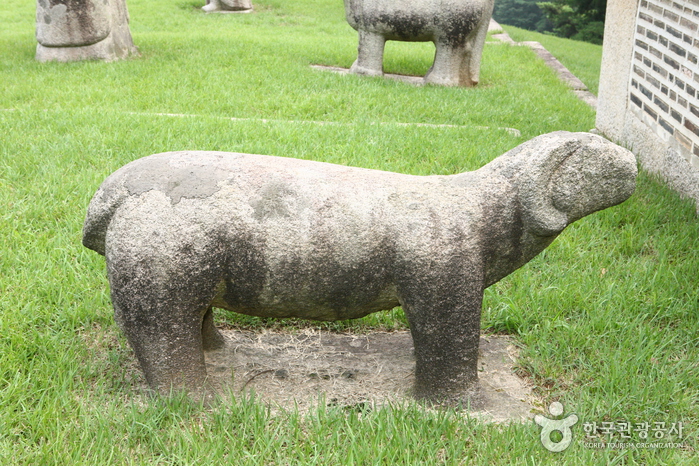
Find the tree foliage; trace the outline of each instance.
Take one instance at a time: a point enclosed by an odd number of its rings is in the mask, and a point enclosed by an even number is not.
[[[547,32],[553,30],[553,25],[544,15],[542,10],[537,4],[538,0],[496,0],[493,12],[493,18],[500,23],[538,32]]]
[[[546,17],[553,25],[553,31],[557,36],[599,44],[602,43],[604,28],[604,19],[606,7],[606,0],[555,0],[546,2],[536,3]]]
[[[529,30],[552,33],[558,36],[597,44],[601,44],[604,30],[604,22],[607,0],[551,0],[543,2],[539,0],[496,0],[493,17],[496,21]]]

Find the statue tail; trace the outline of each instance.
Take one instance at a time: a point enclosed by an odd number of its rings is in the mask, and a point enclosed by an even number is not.
[[[83,228],[82,244],[86,247],[97,252],[102,255],[105,255],[105,242],[107,229],[115,212],[128,196],[128,192],[123,186],[119,187],[112,176],[105,181],[93,197],[89,205]]]

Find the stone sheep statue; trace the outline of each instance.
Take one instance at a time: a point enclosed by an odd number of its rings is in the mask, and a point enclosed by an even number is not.
[[[377,77],[383,74],[382,64],[385,41],[390,40],[417,42],[433,41],[436,48],[435,61],[424,79],[424,83],[451,86],[474,87],[479,81],[480,61],[495,0],[449,0],[445,1],[427,0],[344,0],[347,21],[359,34],[358,57],[349,72]]]
[[[152,155],[127,164],[105,180],[90,203],[84,227],[83,245],[105,256],[115,318],[126,335],[152,388],[166,394],[173,388],[197,392],[206,385],[204,351],[221,347],[225,341],[214,326],[212,306],[254,316],[289,317],[329,321],[354,318],[401,305],[406,314],[414,342],[416,363],[414,397],[455,404],[476,397],[481,305],[484,289],[519,268],[548,246],[567,225],[588,214],[623,202],[635,191],[636,161],[632,153],[594,134],[558,132],[542,135],[511,150],[476,171],[447,176],[416,176],[288,158],[234,153],[185,151]]]
[[[128,25],[129,19],[125,0],[37,0],[36,23],[36,37],[38,42],[35,59],[42,62],[49,61],[99,60],[110,61],[126,58],[133,54],[137,54]]]

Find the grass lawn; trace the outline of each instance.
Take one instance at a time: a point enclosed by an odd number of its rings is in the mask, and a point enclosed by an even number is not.
[[[517,42],[530,41],[538,41],[586,85],[593,94],[597,95],[598,91],[600,66],[603,47],[585,42],[566,39],[547,34],[543,34],[510,26],[503,26],[513,40]]]
[[[81,246],[81,228],[88,202],[104,177],[125,163],[156,152],[187,149],[233,151],[295,157],[415,174],[447,174],[474,169],[534,136],[555,130],[586,131],[594,127],[594,114],[527,48],[488,43],[483,56],[481,83],[477,89],[421,88],[376,78],[343,76],[310,69],[311,63],[349,67],[355,58],[357,35],[346,23],[340,0],[255,1],[255,13],[244,15],[206,15],[199,11],[205,0],[128,0],[132,33],[142,56],[117,63],[35,63],[34,3],[26,0],[5,0],[0,8],[0,402],[0,464],[165,464],[338,464],[696,464],[699,417],[699,229],[694,207],[642,172],[636,193],[627,203],[575,222],[538,258],[485,292],[483,331],[512,334],[522,349],[518,372],[529,380],[545,407],[557,400],[579,417],[571,447],[559,454],[543,449],[536,424],[488,425],[450,411],[426,411],[412,404],[365,411],[322,406],[308,414],[273,414],[255,400],[241,399],[206,408],[184,399],[149,399],[134,388],[141,377],[132,353],[113,322],[103,258]],[[623,441],[619,434],[585,433],[583,423],[623,422],[684,423],[683,439],[671,434],[667,441],[682,443],[684,448],[590,449],[584,442]],[[558,39],[549,43],[538,39],[594,91],[601,47]],[[433,45],[388,43],[385,68],[387,72],[423,75],[432,63]],[[328,327],[348,331],[406,327],[400,310]],[[258,328],[271,323],[218,314],[228,324]],[[506,27],[515,40],[533,40],[527,36]],[[518,137],[502,128],[518,129]]]

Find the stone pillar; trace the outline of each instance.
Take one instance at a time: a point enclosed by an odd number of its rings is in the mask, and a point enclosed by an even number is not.
[[[207,4],[202,8],[205,12],[228,13],[246,13],[252,11],[253,6],[251,0],[207,0]]]
[[[137,54],[137,50],[133,43],[128,23],[129,19],[125,0],[37,0],[36,29],[37,46],[36,57],[37,61],[59,61],[63,62],[83,60],[98,60],[111,61],[125,58],[133,54]]]
[[[697,0],[677,0],[670,2],[651,0],[608,0],[606,16],[596,124],[599,131],[614,141],[631,149],[645,169],[660,176],[673,189],[682,195],[696,200],[699,213],[699,104],[699,5]]]
[[[604,42],[598,96],[597,118],[596,125],[607,137],[617,140],[623,140],[623,129],[628,99],[634,39],[634,31],[637,13],[637,6],[638,0],[608,0],[604,34]]]

